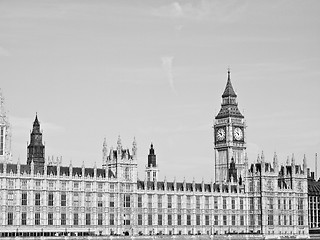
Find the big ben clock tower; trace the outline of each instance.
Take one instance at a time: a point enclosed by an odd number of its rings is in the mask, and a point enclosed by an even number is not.
[[[232,86],[230,78],[230,70],[228,70],[228,77],[226,86],[222,96],[221,108],[215,119],[213,128],[214,128],[215,169],[215,182],[225,182],[231,181],[229,171],[230,167],[230,163],[235,163],[236,173],[237,179],[233,179],[233,181],[239,181],[240,177],[243,179],[245,170],[245,154],[246,148],[245,129],[246,127],[244,117],[239,110],[236,98],[238,98]]]

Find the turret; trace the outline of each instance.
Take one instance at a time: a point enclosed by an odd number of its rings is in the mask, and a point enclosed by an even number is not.
[[[303,164],[303,171],[305,175],[307,172],[307,161],[306,156],[304,153]]]
[[[30,135],[30,143],[27,148],[28,152],[27,157],[27,164],[29,164],[33,161],[36,167],[37,166],[43,166],[45,161],[45,147],[42,142],[42,133],[40,130],[40,124],[37,117],[37,113],[34,122],[32,131]]]
[[[106,138],[104,138],[102,153],[102,167],[105,168],[106,168],[107,164],[108,152],[106,140]]]
[[[273,163],[273,167],[276,174],[278,171],[278,160],[276,152],[274,152]]]
[[[5,162],[9,163],[12,161],[11,146],[11,129],[8,118],[7,113],[4,106],[4,98],[2,95],[1,88],[0,91],[0,163]]]
[[[146,172],[146,177],[147,181],[157,181],[158,179],[158,171],[159,173],[158,166],[156,161],[156,157],[155,153],[152,142],[149,151],[148,160],[145,172]]]

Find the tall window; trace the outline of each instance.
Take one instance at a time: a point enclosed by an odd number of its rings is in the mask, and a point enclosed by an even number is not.
[[[172,208],[172,196],[170,195],[168,195],[168,208]]]
[[[40,193],[35,193],[35,205],[38,206],[40,205]]]
[[[48,196],[48,206],[53,206],[53,193],[49,193]]]
[[[268,206],[269,210],[273,210],[273,198],[269,197],[268,200]],[[273,225],[273,224],[272,223],[272,225]]]
[[[139,194],[138,197],[138,208],[142,208],[142,195]]]
[[[292,200],[290,199],[288,200],[289,206],[289,210],[291,210],[292,206]]]
[[[249,208],[250,210],[254,210],[254,198],[249,198]]]
[[[280,211],[281,207],[281,199],[279,197],[278,202],[278,208]]]
[[[196,216],[196,225],[200,225],[200,215],[198,213]]]
[[[206,226],[210,225],[210,216],[209,215],[205,215],[205,225],[208,225]]]
[[[98,225],[102,225],[103,219],[103,218],[102,215],[103,217],[102,213],[98,213]]]
[[[61,206],[66,206],[66,201],[67,203],[66,198],[66,194],[65,193],[61,193]]]
[[[218,197],[214,197],[214,209],[218,209]]]
[[[191,208],[191,197],[189,196],[187,196],[187,199],[186,208],[189,209]]]
[[[249,217],[249,224],[250,226],[254,226],[255,224],[255,216],[252,214],[250,214]]]
[[[7,217],[7,225],[13,225],[13,213],[12,212],[8,212]]]
[[[86,213],[86,225],[91,225],[91,214],[90,213]]]
[[[148,214],[148,225],[152,225],[152,214]]]
[[[125,170],[125,178],[126,180],[130,180],[130,171],[129,167],[126,167]]]
[[[178,226],[182,225],[182,218],[181,214],[178,214],[177,217],[177,225],[180,225]]]
[[[187,217],[187,225],[191,225],[191,215],[188,214]]]
[[[22,201],[21,199],[21,205],[27,205],[27,193],[23,192],[21,196]]]
[[[142,214],[138,214],[138,225],[142,225]]]
[[[161,209],[162,207],[162,195],[158,195],[158,209]]]
[[[244,216],[242,214],[240,217],[240,225],[243,226],[244,226]]]
[[[216,225],[217,227],[218,223],[218,215],[214,215],[214,225]]]
[[[130,195],[126,194],[124,196],[124,207],[129,208],[130,208]]]
[[[234,215],[231,216],[232,224],[234,227],[236,224],[236,216]]]
[[[168,225],[171,226],[172,224],[172,215],[170,213],[168,216]]]
[[[67,184],[66,186],[66,181],[61,181],[61,189],[65,191],[66,190],[68,190],[66,188]]]
[[[196,196],[196,209],[200,209],[200,196]]]
[[[233,196],[231,200],[231,205],[232,209],[235,209],[235,198]]]
[[[240,210],[243,210],[243,205],[244,207],[243,202],[243,198],[241,196],[240,201]]]
[[[48,225],[53,225],[53,213],[48,213]]]
[[[273,216],[274,215],[270,214],[268,216],[268,225],[270,226],[274,225],[274,221]]]
[[[298,215],[298,225],[301,225],[299,226],[304,225],[304,216],[302,215]]]
[[[90,207],[91,205],[91,194],[87,192],[85,196],[85,199],[86,207]]]
[[[286,199],[283,199],[283,205],[285,211],[286,209]]]
[[[261,198],[259,198],[257,199],[258,203],[258,210],[262,209],[261,208]]]
[[[24,211],[21,215],[21,225],[26,225],[27,223],[27,213],[25,212]]]
[[[158,225],[161,226],[162,224],[162,214],[158,214]]]
[[[298,201],[298,210],[303,210],[303,198],[299,198]]]
[[[209,196],[205,196],[205,209],[209,209]]]
[[[78,225],[79,223],[79,218],[78,213],[74,213],[73,224],[74,225]]]
[[[98,207],[102,207],[103,205],[103,197],[102,193],[98,193]]]
[[[179,194],[179,196],[177,196],[177,208],[180,209],[181,209],[182,203],[182,198]]]
[[[110,225],[115,225],[115,221],[114,214],[110,214]]]
[[[78,207],[79,205],[79,193],[75,192],[73,195],[73,203],[75,207]]]
[[[150,193],[148,196],[148,208],[151,209],[152,207],[152,196]]]
[[[226,209],[227,207],[227,202],[226,197],[223,197],[223,209]]]
[[[227,225],[227,216],[225,215],[223,215],[223,225]]]
[[[8,191],[7,199],[8,205],[12,206],[14,201],[12,200],[14,200],[14,196],[13,191]]]
[[[40,213],[35,213],[35,225],[40,225]]]
[[[115,208],[115,204],[114,200],[115,202],[115,198],[114,194],[110,194],[110,200],[109,198],[110,202],[109,200],[109,206],[113,208],[114,206]]]
[[[61,225],[66,225],[66,214],[65,213],[61,213]]]

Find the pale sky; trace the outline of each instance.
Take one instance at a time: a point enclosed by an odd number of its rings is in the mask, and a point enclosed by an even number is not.
[[[144,180],[144,170],[150,143],[154,144],[160,171],[160,179],[183,181],[184,176],[186,180],[209,181],[214,178],[213,121],[220,108],[221,98],[227,79],[227,68],[231,67],[231,79],[238,96],[239,108],[244,115],[247,123],[247,150],[250,162],[256,161],[257,156],[263,150],[267,161],[271,161],[275,150],[282,164],[294,152],[297,163],[302,163],[303,153],[307,156],[309,167],[313,168],[315,152],[320,153],[320,1],[218,1],[214,0],[192,1],[142,1],[56,0],[12,1],[0,1],[0,86],[4,96],[12,127],[12,142],[13,162],[26,162],[26,147],[33,121],[37,111],[46,145],[46,156],[62,156],[64,165],[68,165],[71,159],[74,166],[81,166],[84,160],[86,166],[102,165],[102,144],[105,136],[109,148],[115,145],[120,134],[123,146],[131,149],[133,138],[137,139],[138,149],[139,178]]]

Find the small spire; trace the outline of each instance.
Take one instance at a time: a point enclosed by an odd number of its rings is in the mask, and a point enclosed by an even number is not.
[[[103,147],[106,147],[107,146],[106,137],[104,138]]]
[[[292,153],[292,157],[291,161],[293,166],[295,165],[295,158],[294,153]]]
[[[233,88],[231,81],[230,72],[230,68],[228,68],[228,75],[227,82],[224,92],[222,96],[223,98],[226,97],[237,97],[237,96]]]
[[[262,150],[261,157],[261,161],[264,162],[265,161],[264,152]]]
[[[121,145],[121,139],[119,134],[118,137],[117,144],[119,148]]]

